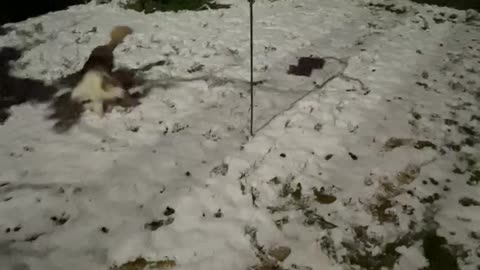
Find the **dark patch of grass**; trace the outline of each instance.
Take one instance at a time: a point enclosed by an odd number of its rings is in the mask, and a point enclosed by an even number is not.
[[[230,5],[216,3],[215,1],[209,0],[130,0],[125,6],[125,8],[134,10],[148,14],[158,11],[166,12],[167,11],[171,11],[176,12],[184,10],[192,10],[194,11],[210,9],[222,9],[229,8]]]
[[[393,223],[397,220],[397,216],[393,213],[389,212],[388,209],[392,208],[394,205],[392,201],[385,197],[378,197],[378,202],[370,205],[369,209],[372,215],[382,224],[387,222],[388,223]]]
[[[362,250],[357,248],[357,244],[378,245],[378,241],[369,237],[366,233],[362,233],[363,230],[359,229],[355,229],[356,237],[357,241],[354,243],[342,243],[350,251],[347,256],[350,264],[359,266],[363,269],[371,270],[392,269],[395,264],[402,255],[396,251],[396,248],[402,246],[411,246],[417,240],[418,236],[414,234],[407,234],[385,245],[382,252],[377,255],[373,255],[371,252]]]
[[[138,258],[132,261],[127,262],[119,266],[114,266],[109,269],[114,270],[134,270],[155,269],[171,269],[175,267],[176,265],[176,261],[168,259],[156,261],[148,261],[142,257],[138,257]]]
[[[408,233],[385,245],[382,250],[378,255],[371,254],[371,252],[363,250],[362,245],[371,246],[379,245],[379,240],[369,237],[366,233],[366,227],[354,227],[355,235],[355,241],[342,243],[349,251],[347,257],[349,264],[360,266],[362,269],[371,270],[392,269],[402,255],[395,250],[400,246],[411,247],[416,241],[423,241],[423,251],[425,256],[429,262],[429,266],[421,270],[460,270],[456,257],[462,257],[462,248],[458,246],[449,245],[446,239],[437,235],[436,230],[432,229],[425,230],[415,233]]]
[[[415,143],[414,148],[419,149],[428,148],[437,149],[437,146],[433,143],[429,141],[424,141],[420,140]]]

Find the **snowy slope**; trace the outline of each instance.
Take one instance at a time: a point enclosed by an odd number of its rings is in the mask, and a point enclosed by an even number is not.
[[[360,265],[365,269],[421,270],[435,257],[430,269],[476,270],[480,264],[479,148],[480,30],[475,22],[465,23],[465,12],[398,1],[393,10],[363,1],[256,1],[255,7],[255,80],[265,80],[256,86],[255,137],[248,137],[249,65],[248,3],[238,2],[226,10],[152,14],[146,15],[112,6],[84,5],[10,25],[16,30],[0,37],[0,46],[29,47],[20,60],[14,63],[15,75],[50,81],[79,69],[94,47],[106,41],[111,27],[126,23],[136,31],[115,51],[117,66],[137,67],[163,59],[169,64],[149,70],[148,77],[155,86],[140,106],[129,112],[117,110],[102,119],[87,114],[68,134],[58,135],[51,131],[52,122],[45,120],[47,105],[22,105],[12,108],[12,117],[0,127],[0,269],[46,270],[105,269],[142,257],[151,261],[174,260],[176,269],[285,269],[354,269]],[[313,55],[328,58],[324,68],[308,78],[285,74],[289,65],[296,64],[296,57]],[[280,268],[267,268],[264,252],[279,246],[292,250]],[[188,71],[203,64],[198,72]],[[434,244],[444,239],[449,245]]]

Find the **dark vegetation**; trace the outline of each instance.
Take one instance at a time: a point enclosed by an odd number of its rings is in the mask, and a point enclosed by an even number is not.
[[[411,0],[414,2],[440,6],[444,6],[462,10],[473,9],[479,11],[480,11],[480,1],[476,0]]]
[[[131,0],[126,6],[126,8],[131,9],[138,11],[147,13],[151,13],[157,11],[173,11],[175,12],[183,10],[195,10],[216,9],[229,8],[231,5],[219,4],[214,1],[210,0]]]
[[[397,263],[401,255],[396,249],[403,246],[409,247],[418,242],[422,243],[423,254],[427,260],[429,265],[421,270],[460,270],[457,259],[461,259],[465,254],[464,250],[459,246],[451,244],[443,237],[438,235],[436,229],[431,228],[415,232],[410,232],[385,245],[380,253],[375,255],[369,251],[365,251],[367,246],[378,246],[381,241],[377,239],[371,238],[366,233],[367,227],[354,227],[356,243],[341,243],[350,251],[346,257],[347,261],[352,265],[356,265],[366,270],[372,270],[393,269],[395,264]],[[328,249],[331,244],[330,240],[324,238],[322,245],[323,249]]]
[[[88,1],[82,0],[50,0],[34,1],[15,3],[15,1],[8,1],[0,1],[0,25],[5,23],[12,22],[17,22],[25,20],[29,18],[39,16],[45,14],[49,12],[57,11],[65,9],[73,5],[83,4]]]
[[[29,4],[21,3],[18,5],[11,1],[0,1],[0,24],[20,22],[29,18],[36,17],[47,13],[66,9],[70,6],[84,4],[93,0],[43,0],[41,1],[31,1],[27,3]],[[221,4],[211,0],[129,0],[125,8],[147,13],[151,13],[157,11],[168,11],[195,10],[230,8],[230,5]],[[110,2],[110,0],[94,0],[98,3],[103,3]],[[1,33],[1,26],[0,28],[0,35]]]

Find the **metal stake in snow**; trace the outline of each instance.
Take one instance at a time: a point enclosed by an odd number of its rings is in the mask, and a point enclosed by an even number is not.
[[[253,136],[253,116],[254,104],[253,77],[253,4],[255,0],[248,0],[250,4],[250,63],[250,92],[251,96],[250,105],[250,135]]]

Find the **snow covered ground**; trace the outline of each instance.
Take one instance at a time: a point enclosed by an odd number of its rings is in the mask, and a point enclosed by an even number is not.
[[[46,118],[48,104],[13,106],[12,115],[0,128],[0,269],[61,270],[107,269],[134,261],[118,269],[131,270],[148,262],[156,262],[154,269],[285,269],[318,269],[475,270],[480,269],[480,21],[467,19],[464,11],[415,4],[400,0],[389,6],[362,1],[338,0],[256,1],[255,6],[255,80],[264,82],[256,86],[255,137],[249,138],[249,47],[248,2],[235,2],[231,9],[194,12],[142,14],[110,5],[84,5],[7,26],[14,30],[0,37],[0,46],[28,47],[22,58],[13,64],[14,75],[50,81],[80,69],[92,49],[106,41],[113,25],[130,25],[135,31],[115,52],[117,65],[133,68],[164,59],[169,64],[151,69],[146,76],[155,86],[139,107],[128,112],[117,110],[101,119],[89,113],[68,134],[55,134]],[[287,75],[288,65],[294,65],[298,57],[311,55],[325,57],[326,65],[308,77]]]

